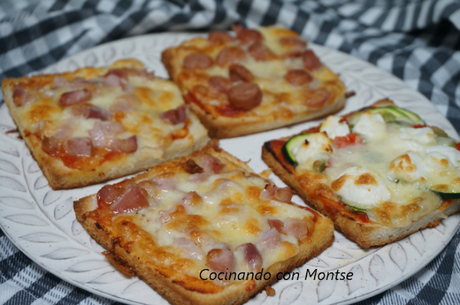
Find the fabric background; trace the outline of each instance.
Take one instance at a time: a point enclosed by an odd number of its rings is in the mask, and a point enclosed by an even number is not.
[[[229,29],[235,21],[252,28],[258,25],[282,24],[298,32],[309,41],[348,53],[363,60],[370,62],[404,80],[409,86],[425,95],[446,116],[460,133],[460,0],[366,0],[272,1],[200,0],[141,1],[135,0],[45,1],[1,0],[0,5],[0,80],[9,77],[19,77],[42,69],[66,57],[102,43],[140,34],[170,31]],[[67,283],[37,266],[16,248],[0,229],[0,304],[114,304],[114,302],[91,294]],[[439,256],[414,276],[393,288],[361,303],[370,304],[460,304],[460,232],[453,239]]]

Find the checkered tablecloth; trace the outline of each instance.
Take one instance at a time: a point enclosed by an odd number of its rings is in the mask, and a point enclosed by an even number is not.
[[[0,0],[0,80],[9,77],[19,77],[44,68],[66,57],[102,43],[140,34],[169,31],[229,29],[235,21],[252,28],[258,25],[282,24],[298,32],[306,39],[333,49],[337,49],[374,64],[398,77],[430,99],[460,133],[460,0],[319,0],[315,1],[273,0],[238,1],[234,0],[186,0],[154,1],[130,0],[50,1]],[[65,282],[36,265],[16,248],[0,229],[0,304],[113,304],[114,302],[94,295]],[[363,302],[363,304],[460,304],[460,232],[454,238],[440,255],[414,276],[389,290]]]

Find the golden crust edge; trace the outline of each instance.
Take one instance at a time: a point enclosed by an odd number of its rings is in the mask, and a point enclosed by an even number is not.
[[[230,138],[258,133],[292,125],[326,116],[338,112],[344,108],[346,100],[344,92],[341,97],[337,98],[332,104],[313,112],[304,112],[296,114],[291,120],[279,119],[263,117],[249,117],[233,118],[222,116],[215,118],[210,114],[206,112],[197,105],[190,103],[192,111],[198,116],[201,122],[208,130],[210,137],[221,139]],[[177,47],[172,47],[162,52],[161,59],[171,79],[175,80],[178,72],[173,63],[175,62],[174,52]]]
[[[290,272],[295,268],[302,265],[307,261],[318,255],[333,243],[334,238],[333,224],[331,220],[323,216],[319,218],[315,226],[315,230],[311,238],[312,242],[307,244],[302,243],[298,254],[282,262],[277,263],[269,267],[266,271],[271,273],[272,277],[267,281],[263,280],[257,282],[255,289],[251,291],[246,291],[244,283],[227,287],[223,291],[212,294],[204,294],[197,292],[188,290],[177,284],[173,283],[173,280],[164,276],[153,267],[145,262],[143,262],[117,244],[112,248],[112,241],[115,237],[105,228],[100,225],[98,227],[95,220],[82,216],[87,212],[97,208],[96,195],[90,195],[74,202],[74,208],[77,219],[93,238],[105,248],[113,252],[117,259],[132,269],[136,275],[142,279],[163,297],[172,304],[205,304],[209,305],[226,304],[240,304],[245,302],[271,284],[276,281],[276,274],[279,272]],[[224,151],[217,153],[228,159],[237,161],[237,165],[244,164],[244,168],[248,168],[246,164]],[[143,179],[149,176],[149,172],[137,176]],[[212,144],[206,147],[202,151],[206,151]]]
[[[368,248],[374,246],[378,246],[397,241],[419,230],[435,225],[437,221],[441,220],[459,211],[460,211],[460,199],[454,201],[445,209],[440,208],[427,216],[409,226],[401,228],[392,228],[373,223],[362,223],[349,218],[339,213],[332,215],[326,211],[321,201],[311,199],[305,190],[303,190],[294,175],[288,172],[263,145],[262,152],[262,159],[284,183],[295,190],[300,197],[309,205],[320,212],[333,220],[335,228],[349,238],[357,243],[364,248]]]
[[[110,67],[130,66],[141,62],[128,59],[113,63],[113,65],[102,68],[84,67],[72,72],[68,72],[55,74],[47,74],[35,75],[31,77],[26,76],[19,78],[7,78],[2,81],[2,90],[5,102],[10,112],[12,118],[17,127],[20,134],[31,154],[47,179],[49,185],[53,190],[70,189],[88,186],[137,173],[164,162],[190,153],[203,148],[209,140],[206,130],[201,134],[194,135],[194,141],[192,146],[189,145],[181,147],[174,151],[165,152],[166,158],[160,159],[153,159],[147,156],[143,158],[136,160],[134,167],[129,165],[113,170],[114,166],[120,164],[120,162],[114,161],[115,162],[108,161],[97,168],[96,172],[83,171],[77,171],[65,167],[60,159],[55,158],[48,155],[41,150],[41,142],[37,142],[35,135],[26,135],[24,126],[20,122],[19,116],[16,111],[19,107],[16,106],[12,100],[12,90],[14,85],[30,79],[39,79],[67,75],[65,76],[78,75],[88,69],[104,69]],[[121,162],[128,162],[125,157]],[[194,115],[194,119],[197,119]]]

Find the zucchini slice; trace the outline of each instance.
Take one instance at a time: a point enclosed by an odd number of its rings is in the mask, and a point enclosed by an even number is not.
[[[414,125],[418,124],[421,125],[425,125],[425,122],[416,114],[408,110],[401,108],[393,106],[387,106],[383,107],[370,108],[363,111],[369,111],[372,113],[376,113],[381,114],[383,118],[386,123],[395,123],[403,125]],[[355,125],[359,118],[362,112],[359,112],[347,119],[351,125]]]
[[[286,142],[282,149],[282,152],[286,160],[291,164],[295,166],[297,166],[297,162],[295,156],[295,154],[298,148],[306,141],[308,141],[308,137],[313,133],[306,133],[299,135],[295,136]]]
[[[447,193],[439,192],[432,190],[435,194],[439,195],[442,199],[456,199],[460,198],[460,192],[458,193]]]

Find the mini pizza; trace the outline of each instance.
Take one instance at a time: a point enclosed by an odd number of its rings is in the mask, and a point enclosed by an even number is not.
[[[303,132],[293,137],[265,142],[262,155],[263,159],[283,181],[296,190],[303,200],[335,221],[335,227],[363,247],[381,245],[398,240],[423,228],[437,225],[442,219],[460,210],[460,156],[459,145],[442,130],[434,126],[427,126],[419,116],[405,109],[396,107],[390,100],[382,100],[370,107],[344,116],[328,116],[320,126]]]
[[[234,26],[235,36],[226,32],[216,31],[209,34],[208,38],[197,38],[184,42],[179,46],[165,50],[161,57],[171,78],[179,85],[185,99],[209,131],[211,137],[226,138],[250,134],[294,124],[333,113],[343,108],[345,101],[345,87],[337,75],[324,65],[311,49],[307,49],[307,42],[296,33],[290,30],[276,26],[262,27],[255,30]]]
[[[17,79],[10,78],[3,81],[2,88],[5,101],[24,141],[53,189],[64,189],[89,185],[144,170],[168,159],[187,154],[204,146],[209,139],[206,130],[184,102],[179,90],[173,82],[158,78],[146,71],[142,63],[135,59],[116,61],[112,66],[100,68],[86,67],[69,73],[30,76]]]
[[[201,151],[158,165],[147,172],[114,185],[106,185],[97,194],[80,199],[73,204],[77,218],[93,238],[108,250],[103,254],[121,270],[129,274],[136,274],[172,304],[241,304],[275,281],[279,272],[287,272],[319,254],[333,242],[333,225],[331,220],[308,208],[295,205],[291,201],[292,191],[288,188],[278,188],[268,180],[257,175],[244,163],[222,150],[213,141]]]

